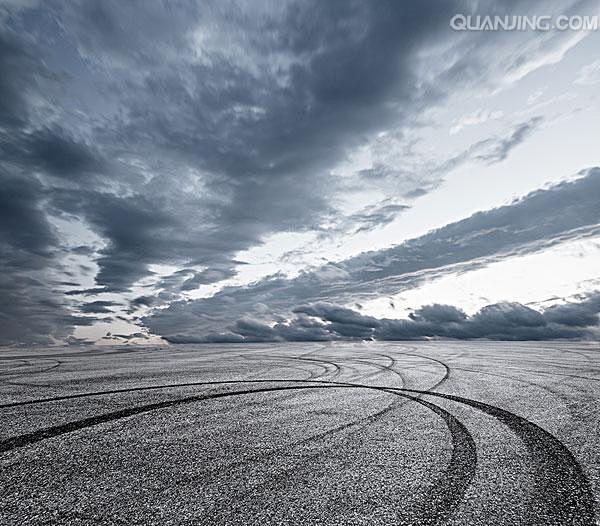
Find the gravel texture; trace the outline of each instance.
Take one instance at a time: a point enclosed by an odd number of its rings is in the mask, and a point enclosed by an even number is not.
[[[529,343],[466,342],[382,343],[370,342],[188,346],[161,348],[124,347],[84,349],[5,350],[0,358],[0,524],[34,525],[51,524],[193,525],[336,524],[597,526],[600,489],[599,413],[600,347],[596,344],[543,342]]]

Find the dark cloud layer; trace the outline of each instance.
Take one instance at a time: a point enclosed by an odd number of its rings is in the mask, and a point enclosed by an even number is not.
[[[154,332],[169,338],[173,336],[193,338],[214,330],[220,323],[222,330],[245,316],[267,321],[289,316],[299,305],[325,302],[350,304],[361,298],[375,298],[379,296],[393,294],[448,273],[465,272],[505,258],[536,252],[561,242],[599,234],[600,222],[598,199],[600,195],[600,168],[595,168],[581,174],[579,178],[536,191],[508,205],[475,214],[464,220],[444,226],[427,234],[382,251],[365,253],[344,261],[301,273],[297,278],[288,279],[280,275],[271,276],[249,286],[227,288],[209,298],[185,302],[176,302],[146,318],[145,322]]]
[[[347,340],[417,340],[441,338],[448,339],[540,340],[555,339],[597,339],[599,335],[600,292],[582,298],[576,303],[568,303],[550,308],[541,312],[518,303],[499,303],[486,306],[470,317],[454,306],[435,304],[424,306],[412,313],[408,319],[380,319],[363,315],[356,311],[328,303],[320,303],[298,307],[294,311],[297,316],[288,321],[271,325],[252,319],[240,319],[226,331],[219,333],[209,333],[201,337],[189,337],[174,335],[167,339],[175,343],[300,341]]]
[[[46,343],[67,338],[75,326],[92,323],[94,318],[77,313],[117,311],[118,306],[92,296],[128,293],[144,279],[160,279],[147,302],[129,305],[122,313],[130,315],[140,308],[170,304],[187,291],[236,276],[239,252],[258,246],[272,233],[329,230],[324,225],[340,215],[333,202],[346,183],[331,176],[333,168],[380,131],[400,132],[420,126],[422,113],[447,99],[454,90],[480,82],[493,84],[511,68],[490,66],[489,51],[512,64],[525,64],[543,52],[534,46],[510,44],[502,55],[501,35],[491,35],[484,45],[479,35],[458,35],[447,28],[451,14],[468,11],[466,2],[317,2],[254,3],[181,1],[169,6],[162,2],[77,1],[12,3],[0,7],[0,293],[0,343]],[[433,236],[393,252],[371,255],[304,274],[295,282],[276,277],[244,291],[227,291],[208,302],[177,304],[148,321],[158,333],[170,335],[236,323],[241,311],[289,312],[307,300],[332,299],[336,287],[370,282],[380,291],[384,281],[424,270],[419,258],[434,257],[436,266],[460,263],[561,234],[569,226],[562,219],[556,228],[546,224],[532,238],[524,231],[484,235],[455,260],[444,243]],[[409,205],[401,202],[431,190],[441,179],[413,173],[414,183],[390,200],[342,218],[332,230],[354,233],[368,231],[390,222]],[[500,162],[541,123],[534,119],[518,126],[510,136],[476,145],[461,158],[487,163]],[[297,327],[280,327],[299,338],[316,329],[305,319]],[[170,265],[179,269],[170,280],[156,276],[153,265]],[[435,48],[442,54],[431,54],[425,73],[418,58]],[[545,52],[551,51],[564,36],[547,36]],[[168,316],[183,309],[181,320],[166,328]],[[236,327],[245,334],[263,330],[250,324]],[[578,226],[583,228],[592,213],[584,207]],[[523,2],[518,10],[528,11],[536,2]],[[75,239],[75,246],[64,241],[68,234]],[[574,228],[578,218],[567,213]],[[508,220],[508,230],[521,224]],[[361,332],[360,326],[339,330]],[[449,236],[462,236],[461,227]],[[180,332],[180,323],[192,323]]]

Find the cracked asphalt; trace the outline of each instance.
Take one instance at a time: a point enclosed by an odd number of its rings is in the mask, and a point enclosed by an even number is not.
[[[315,524],[478,525],[597,526],[600,489],[599,413],[600,347],[593,343],[509,342],[337,343],[314,343],[148,347],[105,347],[81,349],[5,350],[0,357],[0,525],[100,524],[189,525]]]

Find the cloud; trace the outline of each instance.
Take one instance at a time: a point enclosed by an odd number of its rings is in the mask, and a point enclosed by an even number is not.
[[[97,300],[92,302],[86,303],[79,306],[80,312],[85,313],[112,313],[114,312],[110,307],[118,306],[120,304],[112,301]]]
[[[520,124],[513,130],[509,136],[501,139],[480,141],[471,147],[465,157],[470,160],[480,161],[486,164],[494,164],[505,160],[513,149],[524,141],[541,123],[544,119],[538,116],[532,118],[525,122]]]
[[[596,339],[600,333],[600,293],[596,292],[582,298],[580,302],[553,307],[541,312],[518,303],[500,303],[487,305],[470,317],[454,306],[436,304],[423,306],[406,319],[377,319],[346,308],[327,303],[320,303],[298,307],[294,312],[308,316],[295,318],[283,323],[277,323],[272,326],[256,320],[245,319],[237,321],[228,332],[210,333],[205,336],[188,339],[181,335],[166,338],[173,343],[305,341],[310,340],[377,340],[472,339],[517,340],[578,339]]]
[[[581,68],[576,79],[574,80],[574,84],[586,86],[592,85],[600,83],[600,60],[598,60],[585,66]]]
[[[69,334],[68,326],[74,326],[77,320],[62,303],[50,284],[51,280],[47,269],[53,265],[55,260],[55,251],[58,241],[55,231],[47,220],[43,210],[44,194],[29,177],[13,177],[0,168],[0,287],[2,298],[0,305],[0,344],[50,343],[55,338],[61,338]]]
[[[443,160],[432,161],[430,152],[427,159],[421,158],[410,151],[401,153],[400,157],[395,156],[387,161],[380,160],[370,168],[361,170],[358,174],[363,183],[384,188],[392,186],[406,198],[413,199],[426,194],[441,185],[447,175],[458,168],[471,163],[489,165],[497,164],[507,159],[510,153],[540,128],[544,120],[541,116],[534,116],[526,121],[516,123],[510,127],[504,135],[493,136],[476,142]]]
[[[201,285],[205,285],[215,283],[232,277],[236,275],[237,271],[231,267],[223,266],[219,267],[208,268],[198,272],[194,272],[193,275],[184,281],[181,286],[181,290],[192,290],[197,288]]]
[[[298,2],[245,6],[230,2],[181,2],[167,8],[162,2],[75,1],[65,5],[51,3],[7,3],[0,13],[0,143],[3,201],[11,212],[0,225],[1,268],[13,305],[3,306],[6,323],[13,324],[6,341],[39,342],[65,337],[78,322],[78,303],[95,294],[129,292],[143,280],[162,279],[150,270],[154,264],[193,270],[181,283],[162,289],[164,304],[182,297],[183,292],[234,277],[238,265],[236,254],[260,245],[270,235],[283,232],[324,232],[332,216],[343,232],[365,232],[392,221],[407,206],[399,201],[430,191],[441,180],[415,170],[408,185],[388,188],[391,201],[369,206],[345,219],[336,207],[336,198],[347,191],[346,181],[335,175],[335,167],[383,131],[419,128],[421,116],[460,89],[497,85],[505,77],[544,62],[543,58],[565,48],[566,35],[542,35],[543,45],[529,35],[491,35],[484,45],[480,35],[458,35],[447,28],[450,17],[463,6],[463,2]],[[498,143],[481,144],[470,153],[471,158],[483,163],[499,162],[536,127],[532,120]],[[350,264],[348,268],[332,266],[303,275],[294,285],[308,292],[294,292],[300,299],[324,279],[318,277],[329,270],[353,276],[360,272]],[[50,284],[60,280],[86,284],[65,293]],[[274,278],[264,289],[288,288],[284,279]],[[518,7],[529,10],[537,4],[525,2]],[[78,252],[64,240],[73,237]],[[286,328],[306,333],[315,328]],[[228,313],[216,325],[229,322]],[[407,178],[399,168],[396,179]]]
[[[128,341],[134,339],[142,339],[146,340],[150,338],[147,334],[140,332],[134,332],[136,333],[126,334],[111,334],[112,338],[110,339],[119,339]]]
[[[576,327],[583,327],[592,326],[598,323],[598,312],[600,312],[600,293],[593,295],[585,296],[578,302],[561,304],[552,306],[545,310],[544,314],[546,319],[550,322],[565,326]]]
[[[143,8],[111,1],[100,5],[81,2],[55,12],[57,35],[69,50],[64,75],[76,75],[89,97],[108,97],[107,106],[116,109],[114,119],[93,119],[85,129],[45,126],[19,132],[21,147],[12,140],[13,158],[25,159],[46,174],[72,179],[95,173],[104,183],[70,190],[72,197],[56,199],[55,207],[89,224],[108,243],[99,260],[98,285],[125,288],[147,275],[147,266],[153,263],[189,264],[201,253],[199,264],[215,269],[238,252],[260,244],[264,236],[274,232],[319,229],[321,220],[333,214],[330,197],[338,190],[338,182],[325,174],[370,134],[388,126],[407,124],[425,108],[443,100],[459,79],[455,76],[443,93],[437,79],[423,79],[412,58],[422,50],[447,41],[452,48],[455,35],[447,29],[448,19],[458,6],[425,2],[414,5],[393,2],[359,6],[351,5],[293,4],[252,17],[235,6],[208,6],[202,10],[190,3],[164,13],[161,5],[150,3]],[[389,209],[353,218],[359,231],[390,220],[396,211]],[[34,31],[42,13],[34,9],[27,20]],[[229,46],[222,46],[222,30],[227,30]],[[121,20],[137,20],[135,25],[125,28]],[[195,185],[203,191],[192,193],[182,190]],[[487,156],[503,157],[502,149]],[[98,71],[107,71],[111,74],[99,78]],[[222,273],[222,280],[231,276],[231,271]],[[92,140],[84,137],[95,129]]]
[[[472,316],[460,315],[449,319],[435,320],[419,317],[408,320],[383,320],[381,329],[372,336],[376,339],[391,340],[435,338],[519,340],[537,340],[574,338],[589,339],[596,339],[599,333],[598,318],[598,303],[599,293],[595,293],[575,307],[586,311],[587,318],[575,326],[552,316],[548,310],[540,312],[518,303],[499,303],[485,306]],[[437,305],[436,310],[442,307],[448,312],[453,310],[459,313],[454,307]],[[428,305],[427,309],[434,307]]]
[[[449,131],[450,135],[454,135],[460,132],[467,127],[485,123],[491,120],[497,120],[504,116],[504,112],[500,110],[490,110],[481,108],[471,114],[466,115],[455,121]]]
[[[498,260],[535,252],[561,242],[598,234],[600,227],[600,210],[597,205],[597,197],[600,193],[600,168],[594,168],[582,173],[578,178],[535,191],[507,205],[478,213],[388,249],[365,253],[346,260],[302,272],[296,278],[288,279],[282,275],[274,275],[247,286],[226,288],[211,297],[192,301],[176,302],[145,317],[144,322],[153,332],[168,338],[173,334],[200,337],[208,332],[226,330],[241,317],[253,317],[267,321],[279,318],[288,318],[299,305],[329,303],[345,304],[400,292],[442,275],[476,269]],[[425,311],[414,316],[433,316]]]
[[[409,315],[409,318],[414,321],[419,322],[423,321],[442,324],[449,323],[462,323],[466,318],[466,314],[461,310],[449,305],[433,304],[421,307]]]

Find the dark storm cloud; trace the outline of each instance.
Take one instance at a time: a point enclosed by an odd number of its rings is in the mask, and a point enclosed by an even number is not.
[[[353,325],[368,328],[373,328],[379,326],[379,321],[374,318],[362,315],[354,310],[323,303],[294,308],[294,313],[302,313],[312,317],[321,318],[334,323],[340,323],[340,325]]]
[[[112,334],[110,339],[119,339],[128,341],[134,339],[149,339],[149,336],[147,334],[140,332],[134,332],[136,333],[128,334]],[[104,337],[108,340],[110,338]]]
[[[94,227],[99,234],[110,241],[107,246],[99,251],[98,263],[101,269],[96,277],[96,282],[99,286],[111,289],[125,289],[136,280],[151,274],[147,267],[150,262],[162,258],[158,255],[162,250],[176,251],[183,241],[181,233],[179,239],[173,236],[170,230],[178,225],[178,219],[160,208],[160,204],[142,196],[131,196],[123,197],[106,193],[82,191],[55,191],[53,202],[57,212],[61,211],[78,216],[84,216],[90,225]]]
[[[510,204],[476,214],[386,250],[365,253],[338,263],[303,272],[297,278],[287,279],[281,275],[272,276],[245,287],[228,287],[211,297],[194,301],[178,302],[145,318],[145,322],[153,332],[167,337],[171,334],[197,336],[212,330],[219,325],[225,330],[239,318],[250,316],[267,321],[279,316],[288,317],[301,305],[325,302],[338,303],[352,303],[359,299],[394,294],[445,274],[472,270],[502,259],[538,251],[560,242],[598,234],[600,221],[598,198],[600,194],[600,169],[596,168],[584,173],[577,179],[560,183],[549,188],[535,191]],[[432,308],[414,313],[428,323],[443,320],[443,316],[459,318],[460,313]],[[477,318],[482,327],[485,322],[487,311]],[[399,328],[390,327],[390,335]],[[417,326],[409,325],[411,331]]]
[[[343,185],[329,176],[333,167],[372,135],[386,129],[414,126],[422,114],[461,85],[488,78],[490,60],[473,52],[473,46],[447,29],[450,16],[465,7],[462,2],[310,2],[240,5],[233,2],[181,2],[168,6],[161,2],[79,2],[5,6],[0,13],[0,150],[3,162],[3,187],[11,213],[0,227],[3,273],[14,295],[15,310],[7,315],[24,334],[23,341],[45,340],[50,335],[67,335],[75,324],[68,314],[79,296],[128,291],[143,278],[157,277],[149,268],[156,263],[196,269],[182,280],[164,287],[161,302],[172,301],[180,292],[235,276],[237,253],[261,244],[267,235],[279,232],[323,231],[323,222],[338,214],[331,202]],[[57,259],[58,250],[68,251],[53,231],[52,216],[91,229],[103,243],[80,249],[77,255],[94,259],[99,268],[94,286],[61,294],[44,286],[58,269],[73,274],[73,266]],[[366,279],[353,264],[305,273],[292,285],[279,278],[258,285],[276,295],[279,284],[292,291],[290,308],[304,303],[325,282],[344,284],[344,276],[355,276],[360,286]],[[406,205],[391,203],[350,216],[344,227],[350,232],[365,231],[390,222]],[[452,41],[450,56],[470,56],[448,66],[443,56],[423,73],[418,58],[425,49]],[[482,161],[497,162],[531,130],[524,128],[502,145],[481,150]],[[230,313],[220,306],[213,313],[201,314],[208,320],[229,322]],[[318,327],[280,328],[302,335]],[[519,63],[526,62],[529,48],[524,46]],[[430,185],[416,183],[422,193],[431,190]],[[36,287],[25,285],[30,278],[38,280]],[[250,311],[263,309],[252,301]],[[495,54],[502,48],[487,44]],[[19,338],[15,328],[9,341]]]
[[[579,302],[562,304],[553,306],[545,310],[544,314],[546,319],[550,322],[566,326],[577,327],[582,327],[591,326],[598,323],[598,313],[600,313],[600,293],[582,297]]]
[[[36,131],[31,124],[38,116],[30,103],[41,90],[51,94],[56,79],[41,59],[31,39],[23,38],[0,20],[0,150],[2,161],[0,168],[0,292],[2,299],[0,306],[0,345],[48,344],[67,338],[74,326],[94,324],[96,318],[73,315],[60,294],[53,290],[52,269],[60,266],[56,256],[61,243],[47,215],[48,197],[47,188],[31,173],[38,170],[54,174],[66,166],[60,156],[65,153],[67,163],[82,168],[87,162],[84,150],[78,150],[76,143],[63,135],[60,141],[49,128],[41,127]]]
[[[293,318],[288,322],[271,325],[252,319],[238,320],[228,331],[220,333],[210,333],[202,337],[187,337],[178,334],[166,339],[175,343],[198,342],[230,342],[334,340],[418,340],[435,338],[468,339],[521,340],[572,339],[596,339],[599,333],[600,292],[582,298],[579,302],[562,305],[539,311],[517,303],[499,303],[485,306],[470,317],[456,307],[437,304],[423,306],[405,319],[377,319],[346,308],[329,303],[320,303],[298,307],[294,312],[311,317]]]
[[[43,268],[51,257],[53,248],[57,245],[58,241],[54,231],[48,221],[43,209],[44,194],[35,181],[26,177],[18,177],[10,175],[0,168],[0,249],[2,265],[15,269],[36,269]]]
[[[3,268],[0,274],[0,285],[2,292],[2,300],[0,304],[0,345],[50,344],[54,338],[59,339],[66,337],[71,332],[70,328],[81,323],[79,318],[71,314],[64,305],[57,300],[55,295],[41,282],[18,274],[12,268],[7,271]]]
[[[346,216],[332,215],[331,220],[335,226],[320,229],[319,238],[324,239],[335,235],[346,234],[354,234],[371,231],[388,224],[395,220],[400,214],[410,208],[408,205],[397,203],[392,199],[386,199],[373,205],[369,205],[358,211]]]
[[[410,319],[417,322],[423,321],[441,324],[454,322],[458,323],[462,322],[467,318],[464,312],[452,306],[440,304],[433,304],[421,307],[409,315]]]
[[[79,289],[75,289],[66,291],[63,293],[67,296],[91,296],[106,293],[113,293],[124,292],[124,289],[103,287],[91,287],[93,288]]]
[[[237,271],[233,268],[222,267],[224,268],[211,268],[203,270],[204,271],[194,273],[192,277],[188,278],[181,286],[181,290],[192,290],[197,288],[201,285],[205,285],[225,280],[236,275]]]
[[[47,220],[43,210],[43,193],[33,180],[26,177],[17,177],[9,175],[0,167],[0,288],[2,300],[0,304],[0,344],[39,343],[49,343],[54,338],[60,338],[68,335],[68,326],[73,326],[75,319],[56,296],[49,285],[50,280],[46,270],[54,261],[54,249],[58,242],[55,232]]]
[[[156,4],[144,9],[139,17],[135,6],[121,3],[87,6],[62,13],[65,30],[72,36],[81,56],[114,68],[115,79],[110,89],[119,90],[119,103],[128,116],[121,126],[102,131],[105,150],[118,141],[132,146],[160,170],[161,155],[170,157],[169,178],[178,177],[171,172],[191,166],[209,175],[205,182],[208,193],[224,193],[225,203],[186,198],[179,211],[174,200],[159,198],[161,183],[155,182],[144,191],[156,217],[171,221],[157,234],[139,214],[141,199],[76,194],[72,197],[83,204],[77,213],[110,242],[98,261],[101,268],[96,280],[100,285],[124,287],[145,276],[148,263],[173,261],[192,262],[194,253],[202,256],[197,263],[210,267],[185,286],[209,283],[232,277],[234,269],[221,270],[222,263],[235,253],[260,243],[262,237],[274,231],[318,229],[320,217],[331,212],[328,197],[331,192],[323,173],[374,130],[432,103],[439,96],[414,89],[418,80],[411,63],[411,55],[447,24],[451,4],[383,2],[372,4],[320,3],[294,5],[254,19],[235,6],[208,6],[203,10],[186,7],[169,16],[170,27]],[[191,48],[189,31],[196,25],[207,34],[208,47],[223,37],[204,21],[205,16],[230,30],[234,46],[211,48],[205,61],[196,59],[197,50]],[[361,218],[366,229],[378,221],[388,222],[397,209],[389,209]],[[177,44],[177,59],[164,68],[160,58]],[[203,228],[180,224],[182,215],[191,207],[205,211],[185,218]],[[187,251],[172,240],[187,230]],[[283,56],[287,65],[273,71],[271,60]],[[122,21],[136,18],[136,26],[125,32]],[[144,66],[130,72],[123,66],[137,61]],[[116,220],[108,200],[121,204]],[[241,57],[235,47],[238,42],[246,46]]]
[[[0,29],[0,84],[0,122],[3,128],[14,129],[19,127],[27,122],[30,110],[26,99],[27,91],[40,85],[40,79],[49,76],[48,72],[36,55],[35,48],[28,42],[20,38],[9,28],[3,25]]]
[[[78,307],[80,312],[85,313],[111,313],[115,312],[109,307],[114,307],[120,304],[112,301],[97,300],[95,301],[83,304]]]
[[[47,270],[57,263],[43,253],[59,246],[47,222],[47,213],[70,220],[82,220],[107,242],[97,255],[96,287],[69,291],[69,298],[129,289],[134,282],[152,275],[148,268],[153,262],[205,267],[191,274],[179,287],[184,291],[234,276],[233,254],[256,245],[271,232],[316,229],[324,215],[331,214],[328,196],[334,189],[322,175],[370,132],[423,107],[433,100],[427,92],[415,92],[416,76],[411,63],[412,54],[446,24],[452,5],[384,3],[366,4],[339,3],[289,4],[251,16],[235,4],[198,5],[184,2],[167,11],[161,3],[83,2],[67,6],[7,7],[0,37],[0,118],[4,128],[0,136],[0,151],[14,178],[25,172],[39,174],[38,179],[24,179],[23,190],[46,194],[46,213],[22,200],[12,199],[12,208],[22,206],[5,225],[6,253],[14,260],[22,251],[12,249],[28,245],[28,264]],[[359,219],[366,228],[378,221],[387,221],[397,210],[388,209]],[[204,38],[199,47],[194,43],[194,30]],[[21,217],[26,229],[10,223]]]
[[[374,339],[391,340],[434,338],[516,340],[534,340],[580,338],[597,338],[599,329],[598,324],[598,309],[594,312],[588,307],[589,316],[586,323],[582,321],[577,327],[564,323],[550,316],[548,311],[538,311],[517,303],[499,303],[485,306],[471,317],[463,315],[451,320],[435,321],[423,318],[407,320],[382,320],[381,327],[371,335]],[[599,295],[594,293],[596,308]],[[443,306],[449,310],[456,309],[450,306]]]
[[[156,299],[154,296],[150,296],[146,295],[147,296],[140,296],[136,298],[134,298],[131,302],[131,306],[134,307],[149,307],[155,304],[156,303]]]
[[[89,145],[72,137],[63,129],[56,127],[52,128],[45,128],[27,133],[19,133],[12,130],[0,135],[0,152],[4,161],[29,171],[37,171],[61,178],[82,178],[99,172],[105,168],[105,162]]]

